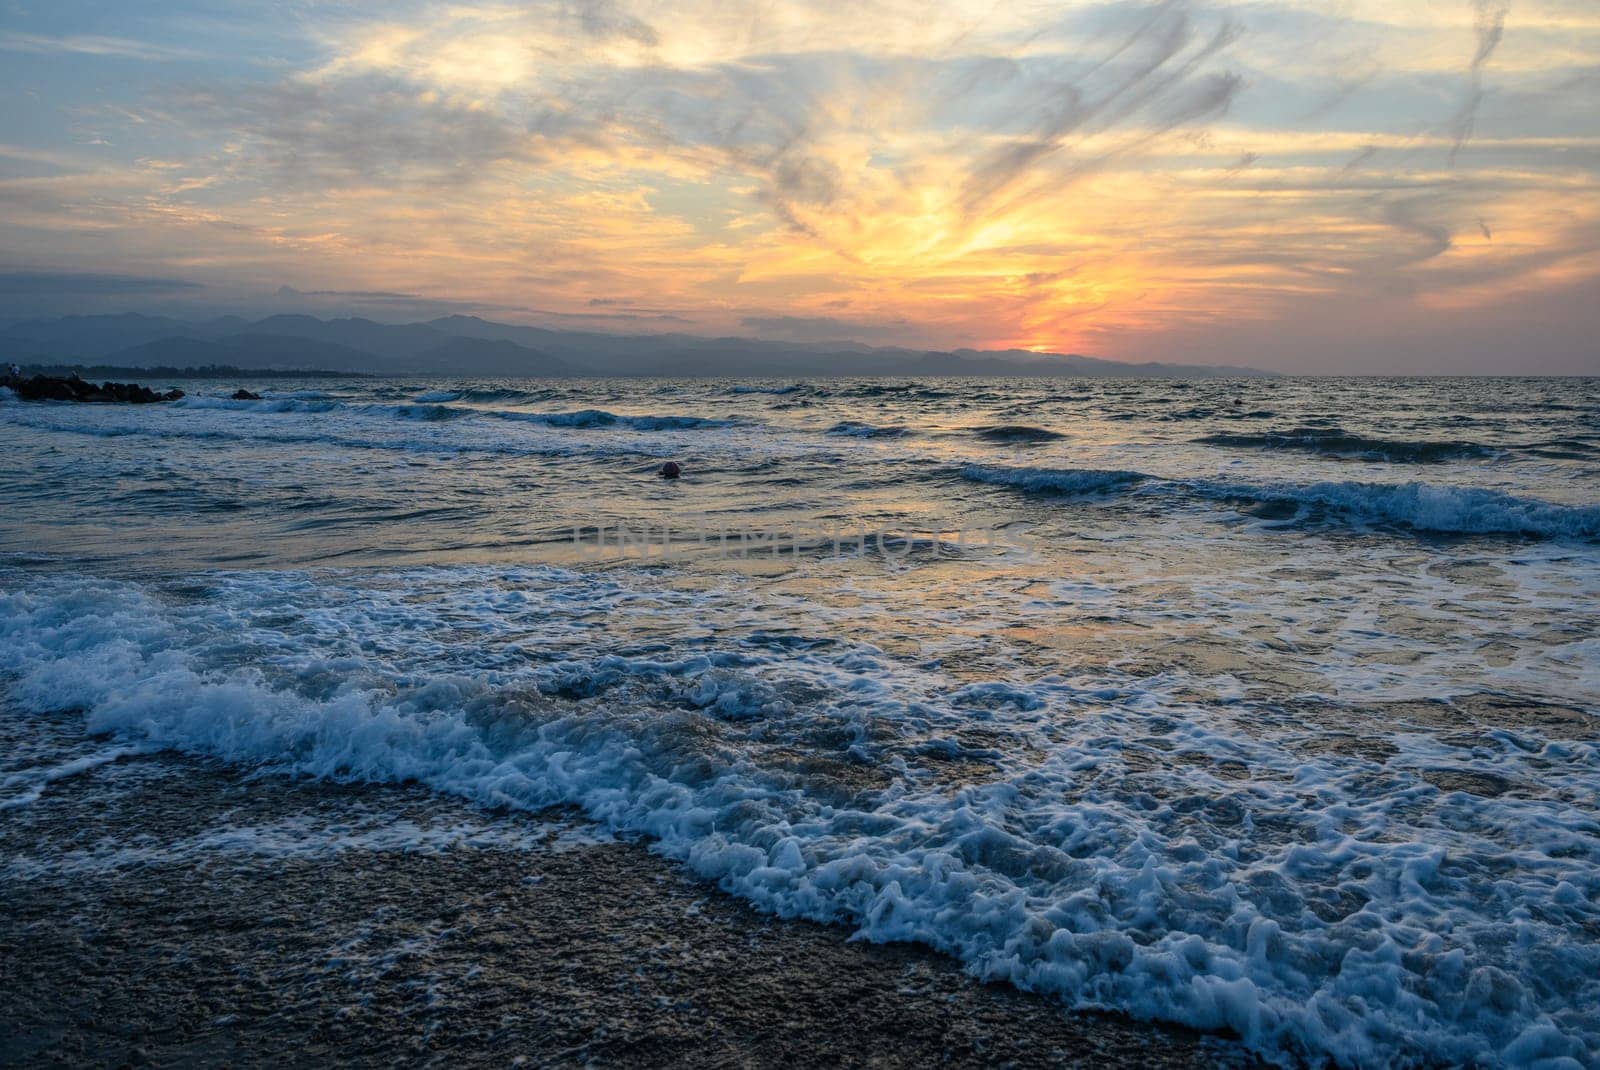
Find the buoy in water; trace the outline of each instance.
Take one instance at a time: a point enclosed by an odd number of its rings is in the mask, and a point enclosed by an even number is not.
[[[675,461],[668,461],[663,464],[658,471],[658,475],[662,478],[667,479],[676,479],[680,477],[681,473],[681,468]]]

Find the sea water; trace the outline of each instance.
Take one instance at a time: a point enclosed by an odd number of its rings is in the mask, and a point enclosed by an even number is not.
[[[184,401],[142,407],[0,402],[0,668],[10,729],[73,709],[88,733],[82,746],[20,746],[0,770],[0,820],[37,802],[60,780],[155,749],[221,759],[245,775],[292,773],[348,782],[415,783],[498,810],[578,806],[601,834],[633,834],[762,910],[848,925],[865,939],[926,943],[990,977],[1086,1007],[1234,1033],[1267,1058],[1372,1065],[1427,1061],[1600,1066],[1600,379],[505,380],[342,379],[272,383],[258,402],[227,399],[236,383],[182,382]],[[58,867],[129,864],[116,850],[101,857],[6,861],[12,881]],[[685,477],[655,477],[670,458]]]

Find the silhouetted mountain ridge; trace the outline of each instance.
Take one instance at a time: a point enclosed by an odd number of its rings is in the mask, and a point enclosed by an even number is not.
[[[248,369],[278,370],[296,368],[375,374],[443,374],[469,376],[744,376],[783,377],[929,375],[1225,377],[1273,375],[1253,368],[1162,363],[1130,364],[1070,354],[1039,354],[1026,351],[931,351],[867,346],[857,342],[795,343],[734,337],[707,338],[685,334],[616,335],[499,323],[460,314],[422,323],[386,324],[360,318],[319,319],[308,315],[275,315],[251,323],[234,316],[199,322],[130,313],[27,321],[0,330],[0,357],[25,363],[87,363],[115,367],[228,365]]]

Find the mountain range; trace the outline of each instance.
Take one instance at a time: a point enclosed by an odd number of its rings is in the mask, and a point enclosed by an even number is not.
[[[1044,354],[1021,350],[974,350],[932,351],[844,342],[804,344],[731,337],[707,338],[684,334],[627,335],[557,330],[493,322],[473,316],[455,315],[422,322],[389,325],[362,318],[321,319],[306,315],[277,315],[253,321],[230,315],[202,322],[130,313],[23,321],[0,329],[0,360],[59,366],[83,363],[122,368],[228,366],[249,370],[297,369],[340,372],[497,377],[628,376],[749,376],[768,377],[925,375],[1209,377],[1264,376],[1272,373],[1246,367],[1120,362],[1069,354]]]

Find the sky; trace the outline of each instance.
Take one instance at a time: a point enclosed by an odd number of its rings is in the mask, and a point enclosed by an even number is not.
[[[1132,360],[1239,363],[1298,373],[1600,373],[1600,4],[1592,0],[1287,0],[1277,3],[1103,3],[534,0],[510,4],[254,0],[0,0],[0,318],[130,311],[202,316],[290,311],[402,321],[459,313],[512,322],[623,332],[664,331],[931,348],[1018,348]]]

